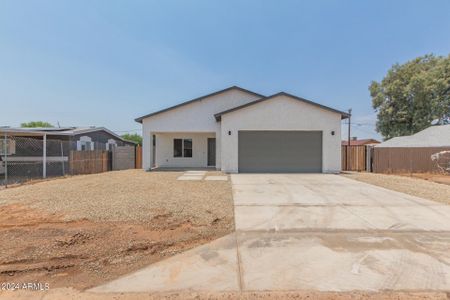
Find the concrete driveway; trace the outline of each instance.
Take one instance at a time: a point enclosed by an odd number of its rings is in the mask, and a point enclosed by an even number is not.
[[[450,206],[445,205],[359,182],[336,175],[314,174],[240,174],[231,176],[235,209],[236,232],[210,243],[157,263],[139,271],[92,290],[96,292],[126,292],[192,290],[214,291],[237,290],[317,290],[321,291],[434,290],[450,290]]]

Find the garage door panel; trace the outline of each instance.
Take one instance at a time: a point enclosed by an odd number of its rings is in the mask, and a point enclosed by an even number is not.
[[[255,173],[259,172],[284,173],[300,172],[313,173],[322,171],[322,132],[318,131],[239,131],[238,136],[238,162],[239,172],[251,172]]]

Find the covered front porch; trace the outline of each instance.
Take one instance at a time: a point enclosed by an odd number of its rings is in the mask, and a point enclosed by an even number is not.
[[[221,167],[217,163],[219,155],[216,143],[216,132],[153,132],[151,136],[152,138],[152,145],[150,153],[151,165],[151,169],[164,170],[195,169],[202,168],[215,169]]]

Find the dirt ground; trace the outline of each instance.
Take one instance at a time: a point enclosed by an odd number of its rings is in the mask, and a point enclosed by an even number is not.
[[[51,288],[70,287],[82,290],[108,281],[157,261],[225,235],[234,229],[231,186],[229,181],[176,181],[181,172],[146,172],[139,170],[128,170],[45,181],[0,191],[0,278],[0,282],[34,282],[49,283]]]
[[[186,300],[215,299],[220,300],[241,299],[245,300],[262,299],[275,299],[279,300],[284,299],[307,300],[346,300],[350,299],[355,300],[422,300],[426,299],[435,300],[450,300],[450,293],[440,292],[382,292],[378,293],[372,292],[324,292],[302,291],[278,292],[274,291],[256,292],[248,292],[200,293],[195,292],[150,294],[141,293],[115,294],[97,294],[77,291],[72,289],[56,289],[45,292],[32,292],[28,291],[10,292],[0,292],[1,297],[7,299],[34,299],[33,296],[46,294],[44,299],[49,300],[69,299],[78,300],[84,299],[89,300],[104,300],[108,299],[123,300],[154,299],[181,300]]]
[[[340,175],[353,179],[371,184],[404,193],[423,198],[443,203],[450,204],[450,185],[437,182],[446,182],[446,177],[442,175],[420,174],[414,174],[414,176],[406,175],[395,175],[374,173],[358,172],[345,172]]]
[[[400,176],[410,177],[422,179],[431,181],[436,183],[447,184],[445,185],[450,185],[450,174],[448,175],[435,174],[425,173],[415,173],[411,174],[400,174]]]

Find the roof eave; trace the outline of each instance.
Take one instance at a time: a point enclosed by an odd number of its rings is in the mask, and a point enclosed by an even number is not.
[[[206,95],[189,100],[181,103],[161,110],[142,116],[135,119],[134,118],[135,122],[142,123],[143,119],[168,111],[172,110],[179,107],[207,98],[213,96],[226,92],[233,89],[255,95],[255,96],[263,98],[265,96],[249,90],[242,88],[238,86],[232,86],[225,89],[214,92]]]
[[[294,95],[284,92],[280,92],[269,96],[265,97],[234,108],[223,111],[216,114],[214,114],[216,121],[220,121],[222,115],[253,105],[282,95],[293,98],[300,101],[316,106],[323,109],[337,113],[341,114],[341,120],[349,118],[351,114],[346,112],[340,111],[333,108],[329,107],[323,105]]]

